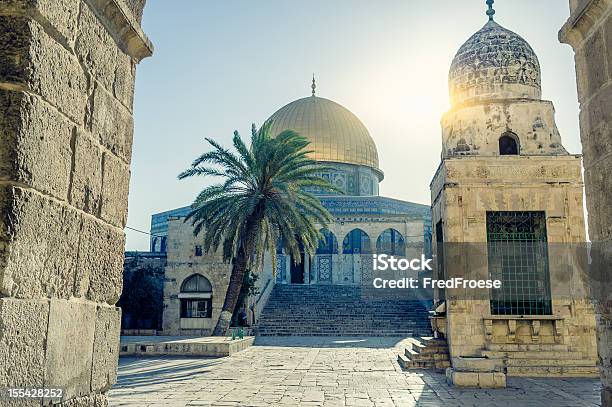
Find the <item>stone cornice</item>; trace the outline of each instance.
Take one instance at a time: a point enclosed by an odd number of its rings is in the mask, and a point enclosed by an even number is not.
[[[125,4],[120,0],[84,0],[97,15],[108,31],[114,36],[116,41],[118,41],[124,52],[133,58],[138,62],[143,59],[152,55],[154,48],[152,43],[143,31],[140,25]]]
[[[570,45],[575,49],[579,47],[597,28],[597,23],[604,20],[603,17],[612,11],[612,0],[584,0],[573,10],[569,18],[559,32],[559,41]]]

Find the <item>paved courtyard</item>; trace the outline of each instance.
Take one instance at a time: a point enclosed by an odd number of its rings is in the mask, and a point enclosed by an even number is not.
[[[402,372],[395,359],[410,339],[394,338],[333,338],[295,337],[259,337],[251,348],[227,358],[211,359],[153,357],[120,359],[118,382],[110,392],[110,406],[166,406],[170,407],[189,406],[409,406],[559,407],[588,407],[599,406],[600,381],[593,379],[551,379],[509,378],[507,389],[493,390],[462,390],[447,386],[444,374],[425,371]]]

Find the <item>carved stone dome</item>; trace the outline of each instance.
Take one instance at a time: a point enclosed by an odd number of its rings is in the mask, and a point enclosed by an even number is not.
[[[541,99],[541,77],[540,66],[537,56],[527,41],[517,34],[505,28],[491,20],[480,30],[473,35],[461,46],[452,63],[449,74],[449,86],[451,101],[453,105],[484,100],[522,98]]]
[[[379,164],[377,148],[365,125],[351,112],[341,105],[333,101],[313,95],[291,102],[274,113],[267,121],[273,121],[271,132],[275,135],[285,130],[292,130],[307,138],[311,143],[308,149],[312,150],[311,158],[319,161],[345,163],[366,166],[379,170]]]

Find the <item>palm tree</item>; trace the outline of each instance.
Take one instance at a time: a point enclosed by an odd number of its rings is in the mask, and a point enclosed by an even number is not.
[[[203,248],[205,252],[216,252],[221,246],[224,261],[232,263],[231,275],[221,315],[213,332],[215,336],[226,335],[239,295],[246,270],[258,271],[262,266],[265,253],[270,254],[275,271],[275,257],[278,241],[297,263],[301,261],[300,248],[312,256],[321,237],[317,224],[325,227],[333,218],[316,197],[304,190],[310,186],[325,190],[338,191],[317,174],[328,168],[307,157],[309,141],[293,131],[284,131],[274,137],[270,133],[271,122],[267,122],[258,131],[253,124],[250,148],[246,146],[238,132],[234,132],[233,142],[234,152],[223,147],[213,140],[205,138],[213,149],[197,158],[190,167],[179,175],[179,179],[195,176],[212,176],[221,178],[221,182],[203,189],[192,204],[192,209],[185,221],[191,221],[196,236],[203,232]]]

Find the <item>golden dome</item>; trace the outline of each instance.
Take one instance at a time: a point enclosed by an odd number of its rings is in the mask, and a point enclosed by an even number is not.
[[[276,135],[285,130],[292,130],[305,137],[312,143],[307,148],[314,152],[309,155],[312,159],[320,161],[346,163],[367,166],[378,170],[379,163],[376,146],[367,129],[357,117],[347,109],[339,104],[327,99],[314,96],[310,96],[292,102],[281,108],[267,120],[273,122],[271,129],[272,134]]]

